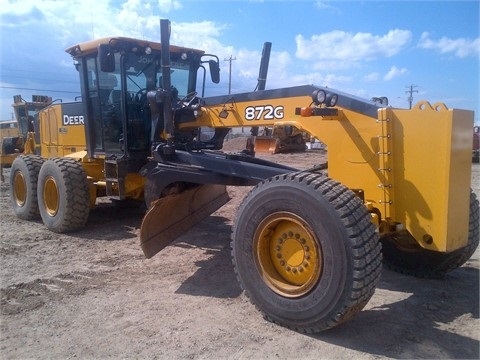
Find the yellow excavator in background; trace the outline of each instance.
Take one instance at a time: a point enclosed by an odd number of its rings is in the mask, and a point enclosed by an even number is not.
[[[219,82],[219,58],[194,49],[170,45],[170,22],[161,19],[161,43],[120,37],[105,38],[78,44],[67,49],[74,59],[80,76],[86,149],[64,156],[42,158],[39,169],[28,166],[32,156],[20,156],[14,162],[11,173],[12,203],[16,215],[39,213],[45,225],[55,233],[82,229],[99,195],[120,201],[133,200],[144,201],[148,209],[141,226],[140,243],[146,257],[151,257],[229,200],[226,186],[254,186],[239,207],[234,221],[231,244],[234,269],[242,288],[267,319],[295,330],[310,333],[331,328],[350,319],[365,306],[373,294],[381,274],[382,262],[401,272],[424,277],[440,277],[464,264],[477,248],[479,239],[479,202],[470,188],[472,111],[448,108],[445,104],[420,101],[411,109],[397,109],[325,87],[308,85],[208,97],[198,95],[197,79],[203,79],[204,90],[208,71],[214,84]],[[291,126],[320,140],[328,147],[328,163],[303,171],[242,153],[226,153],[221,151],[225,136],[233,127],[284,127]],[[211,138],[199,137],[199,128],[213,128]],[[22,180],[28,180],[23,188],[26,192],[18,194]],[[42,111],[47,117],[54,114],[47,108]]]

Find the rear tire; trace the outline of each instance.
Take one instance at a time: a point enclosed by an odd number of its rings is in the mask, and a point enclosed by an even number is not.
[[[450,253],[442,253],[427,250],[421,247],[413,240],[411,244],[406,248],[401,246],[401,242],[396,241],[396,235],[394,234],[382,238],[382,249],[385,265],[392,270],[405,274],[423,278],[441,278],[449,272],[454,270],[461,266],[471,257],[478,247],[479,241],[479,202],[475,194],[471,191],[470,198],[469,231],[468,242],[466,246]]]
[[[267,180],[256,186],[243,201],[239,209],[233,229],[232,246],[233,261],[237,277],[246,294],[267,319],[283,326],[307,333],[317,332],[331,328],[351,318],[365,306],[373,294],[381,273],[381,248],[376,231],[368,212],[359,198],[344,186],[320,174],[301,172],[277,176]]]
[[[78,230],[84,227],[88,219],[89,213],[89,191],[86,173],[79,162],[68,158],[58,158],[48,160],[44,163],[39,173],[38,186],[38,198],[39,210],[44,224],[52,231],[59,233],[63,233]]]
[[[37,184],[39,172],[44,160],[44,159],[36,155],[19,155],[12,163],[10,175],[10,198],[15,215],[19,218],[25,220],[34,220],[40,218],[37,197]]]

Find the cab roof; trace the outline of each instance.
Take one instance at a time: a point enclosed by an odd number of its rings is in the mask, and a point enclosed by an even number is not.
[[[83,42],[68,48],[65,51],[74,57],[82,57],[97,52],[99,44],[105,44],[129,50],[135,51],[135,48],[144,48],[148,46],[155,50],[161,51],[161,43],[156,42],[125,37],[106,37],[89,41]],[[174,53],[193,52],[201,56],[206,52],[200,50],[170,45],[170,51]]]

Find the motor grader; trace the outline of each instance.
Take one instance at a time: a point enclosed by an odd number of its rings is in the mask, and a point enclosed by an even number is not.
[[[267,127],[262,130],[262,134],[254,137],[254,151],[257,153],[267,153],[274,154],[281,153],[304,152],[307,148],[307,140],[310,141],[310,135],[304,132],[302,132],[292,126],[279,126],[271,128]]]
[[[51,97],[43,95],[33,95],[31,101],[26,101],[19,95],[15,95],[13,105],[16,126],[14,133],[1,131],[0,140],[1,144],[0,153],[1,167],[11,167],[15,158],[22,154],[38,155],[46,158],[54,156],[62,156],[85,148],[85,138],[83,126],[82,103],[54,103]]]
[[[0,129],[0,171],[1,181],[4,181],[3,172],[3,168],[10,168],[15,158],[20,154],[26,152],[34,152],[36,147],[32,145],[33,136],[29,138],[29,133],[34,133],[34,116],[38,111],[52,103],[52,98],[47,96],[39,95],[33,95],[31,101],[27,101],[20,95],[14,95],[12,107],[13,107],[15,120],[10,121],[5,123],[8,127]]]
[[[146,257],[150,258],[229,200],[226,186],[254,186],[238,208],[234,221],[231,244],[234,269],[242,288],[266,319],[301,332],[318,332],[335,326],[351,318],[365,306],[373,294],[384,262],[398,271],[422,277],[439,277],[465,263],[477,248],[479,237],[479,203],[470,188],[472,111],[448,108],[442,103],[419,102],[411,110],[394,108],[325,87],[308,85],[208,97],[197,94],[197,78],[204,90],[208,71],[214,84],[219,82],[219,58],[199,50],[169,45],[170,22],[161,19],[161,43],[120,37],[106,38],[78,44],[65,50],[73,56],[80,76],[87,150],[62,157],[44,159],[38,173],[29,166],[17,167],[11,178],[38,179],[28,190],[27,199],[38,198],[39,211],[46,226],[56,232],[72,231],[84,226],[97,197],[103,195],[118,201],[143,200],[148,209],[141,225],[140,243]],[[248,152],[226,153],[221,151],[223,140],[232,127],[292,126],[319,139],[328,146],[328,162],[303,171],[251,156]],[[201,127],[214,128],[214,134],[207,140],[198,137]],[[27,205],[16,201],[15,186],[11,189],[15,212]],[[20,158],[27,164],[29,156]]]

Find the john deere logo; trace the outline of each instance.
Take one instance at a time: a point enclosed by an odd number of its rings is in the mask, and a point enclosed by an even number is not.
[[[63,118],[63,125],[84,125],[84,116],[82,115],[68,116],[70,115],[64,115]]]

